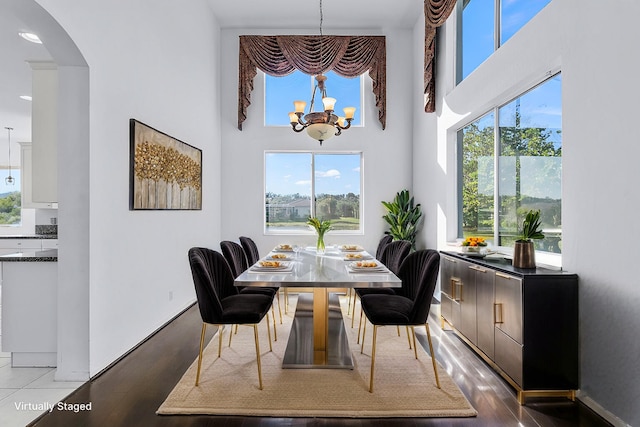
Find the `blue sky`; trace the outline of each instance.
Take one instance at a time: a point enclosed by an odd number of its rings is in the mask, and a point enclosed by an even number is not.
[[[275,153],[266,153],[266,165],[265,169],[266,177],[266,192],[271,192],[277,194],[299,194],[310,196],[312,175],[311,176],[312,153]],[[349,193],[360,194],[360,154],[315,154],[315,186],[316,194],[326,193],[331,194],[344,194]]]
[[[463,78],[467,76],[485,60],[489,57],[494,50],[494,20],[495,0],[471,0],[463,11],[463,29],[462,34],[463,56],[462,66]],[[500,45],[506,43],[515,33],[548,4],[552,0],[501,0],[501,24]]]
[[[307,102],[305,109],[305,114],[309,112],[310,102],[315,82],[315,78],[298,71],[287,76],[279,77],[265,76],[265,125],[270,126],[278,125],[285,126],[290,126],[288,113],[294,111],[293,100],[301,100]],[[359,125],[361,114],[361,84],[359,78],[345,78],[337,75],[332,70],[324,74],[327,78],[325,85],[327,96],[336,98],[335,115],[344,116],[343,108],[350,106],[356,107],[356,111],[352,125]],[[314,111],[323,111],[323,105],[318,91],[314,103]]]

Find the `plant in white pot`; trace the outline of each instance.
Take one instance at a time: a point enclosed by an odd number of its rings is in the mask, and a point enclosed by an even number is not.
[[[516,240],[514,248],[513,266],[519,268],[536,268],[535,257],[535,250],[533,240],[543,239],[544,235],[541,229],[540,210],[529,210],[526,215],[523,221],[522,226],[518,240]]]

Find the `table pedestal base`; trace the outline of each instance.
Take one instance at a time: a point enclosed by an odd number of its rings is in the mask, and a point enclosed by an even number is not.
[[[289,338],[283,359],[282,368],[332,368],[353,369],[353,363],[340,307],[338,294],[328,294],[328,313],[318,313],[321,309],[317,303],[315,307],[321,322],[326,324],[325,343],[314,343],[314,335],[318,334],[317,327],[314,329],[314,295],[300,294],[298,300]],[[325,289],[319,290],[328,293]],[[319,319],[315,319],[317,324]]]

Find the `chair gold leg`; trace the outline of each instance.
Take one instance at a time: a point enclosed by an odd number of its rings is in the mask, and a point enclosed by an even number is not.
[[[270,351],[272,351],[272,347],[271,336],[269,325],[269,317],[267,312],[266,319],[266,323],[268,335],[269,345]],[[274,328],[274,333],[275,331],[275,326]]]
[[[430,332],[428,322],[425,326],[426,331],[427,335],[430,352],[431,357],[435,376],[437,388],[441,388],[438,375],[437,368],[437,364],[435,359]]]
[[[409,327],[405,325],[407,336],[409,347],[409,349],[412,349],[412,343],[411,343]],[[400,336],[400,333],[398,333],[398,336]]]
[[[218,358],[222,357],[221,356],[222,341],[223,329],[223,325],[217,325],[218,327],[218,339],[219,343],[218,350]],[[230,329],[230,333],[231,335],[231,331]]]
[[[288,314],[288,305],[289,301],[288,294],[288,288],[285,287],[284,290],[285,308],[285,314]]]
[[[276,293],[276,297],[278,304],[279,316],[281,326],[283,323],[282,309],[281,304],[280,295],[280,291],[278,288],[278,291]]]
[[[401,336],[400,331],[399,325],[397,325],[397,335],[400,336]]]
[[[253,324],[254,330],[254,335],[256,351],[256,356],[258,371],[259,385],[259,389],[262,390],[263,388],[262,380],[261,363],[260,352],[258,334],[258,329],[257,324]],[[268,321],[267,323],[267,327],[269,330],[268,325]]]
[[[373,325],[373,332],[372,349],[371,364],[370,379],[370,383],[369,392],[372,393],[373,391],[374,365],[375,365],[376,341],[378,325]],[[364,343],[364,338],[363,341]]]
[[[366,330],[366,326],[367,322],[365,318],[364,323],[362,330],[362,335],[361,350],[361,354],[363,353],[365,338]],[[361,321],[362,323],[362,318]]]
[[[416,342],[416,338],[414,325],[410,327],[413,341],[413,346],[415,358],[418,359],[417,349]],[[409,333],[409,329],[407,326],[407,333]]]
[[[362,310],[360,314],[359,325],[358,330],[357,343],[360,343],[360,333],[363,320],[363,313]],[[366,322],[365,320],[365,324],[366,326]]]
[[[347,311],[347,315],[350,315],[351,313],[351,299],[353,288],[348,288],[347,291],[346,295],[347,305],[348,310]]]
[[[274,337],[274,341],[277,341],[276,321],[276,318],[273,303],[272,304],[271,309],[273,317],[273,323]]]
[[[203,353],[204,341],[206,330],[206,323],[203,323],[201,331],[200,347],[198,360],[197,373],[196,377],[195,386],[198,386],[201,369],[201,365]],[[219,332],[220,334],[220,330],[219,328]]]
[[[233,325],[229,325],[230,330],[229,333],[229,339],[228,346],[231,347],[231,343],[233,334]],[[236,334],[237,332],[237,326],[239,325],[236,325]]]

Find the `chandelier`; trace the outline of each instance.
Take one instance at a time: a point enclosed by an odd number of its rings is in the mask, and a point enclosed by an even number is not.
[[[309,108],[309,112],[305,115],[304,110],[307,104],[305,101],[296,100],[294,103],[295,111],[289,113],[289,118],[294,132],[300,132],[306,129],[309,136],[319,141],[321,145],[326,140],[335,135],[341,135],[342,130],[349,129],[355,113],[356,107],[345,107],[343,110],[345,115],[340,117],[334,114],[335,105],[338,100],[327,96],[325,82],[328,78],[321,73],[315,76],[316,83],[313,91]],[[319,91],[321,95],[324,111],[314,112],[314,106],[315,95]],[[322,0],[320,0],[320,63],[322,63],[322,39],[323,35],[322,28],[323,19]]]
[[[8,171],[8,175],[5,179],[5,183],[8,185],[14,185],[15,181],[11,174],[11,152],[10,148],[11,144],[11,131],[14,129],[11,127],[5,127],[6,130],[7,128],[8,134]]]

